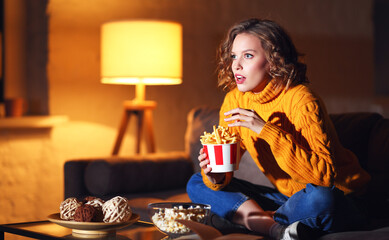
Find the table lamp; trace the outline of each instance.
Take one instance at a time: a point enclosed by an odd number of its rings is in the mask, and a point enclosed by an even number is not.
[[[137,20],[132,21],[116,21],[104,23],[101,29],[101,82],[108,84],[115,84],[136,85],[135,98],[130,101],[124,101],[124,111],[118,134],[112,155],[117,155],[131,114],[138,116],[138,125],[136,147],[136,152],[140,153],[140,144],[141,134],[144,127],[147,132],[148,143],[147,147],[149,152],[155,152],[155,148],[152,123],[152,111],[156,106],[156,101],[145,101],[145,85],[161,85],[182,84],[182,27],[179,23],[167,21]]]

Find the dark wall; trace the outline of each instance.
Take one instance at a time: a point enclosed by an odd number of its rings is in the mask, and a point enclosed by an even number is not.
[[[374,9],[374,13],[373,17],[374,21],[374,44],[375,78],[375,92],[379,95],[389,96],[389,1],[385,0],[375,0]]]

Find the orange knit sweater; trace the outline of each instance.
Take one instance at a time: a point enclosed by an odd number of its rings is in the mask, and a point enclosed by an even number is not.
[[[337,134],[322,102],[306,85],[298,85],[287,90],[281,89],[276,89],[271,81],[259,95],[251,92],[242,93],[236,88],[227,94],[220,111],[220,125],[226,126],[224,112],[236,108],[253,109],[266,123],[259,135],[248,128],[240,127],[232,128],[233,132],[237,130],[243,139],[241,147],[249,152],[258,167],[276,187],[283,194],[290,196],[304,188],[307,183],[323,186],[335,186],[347,194],[364,190],[370,178],[369,174],[360,167],[357,157],[349,150],[344,148],[339,141]],[[205,185],[214,190],[220,190],[230,182],[233,173],[227,173],[225,180],[222,184],[212,184],[203,173],[203,178]]]

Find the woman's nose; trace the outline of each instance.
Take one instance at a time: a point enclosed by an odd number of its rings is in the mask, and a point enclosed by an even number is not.
[[[232,69],[235,70],[240,70],[242,67],[241,63],[239,58],[237,59],[234,61],[233,61],[232,65]]]

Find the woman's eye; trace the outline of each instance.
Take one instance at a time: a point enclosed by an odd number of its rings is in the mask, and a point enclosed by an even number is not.
[[[247,53],[243,56],[245,56],[245,58],[252,58],[254,56],[251,54]]]
[[[230,55],[231,59],[236,59],[237,58],[236,55],[232,54],[231,53],[231,57]]]

